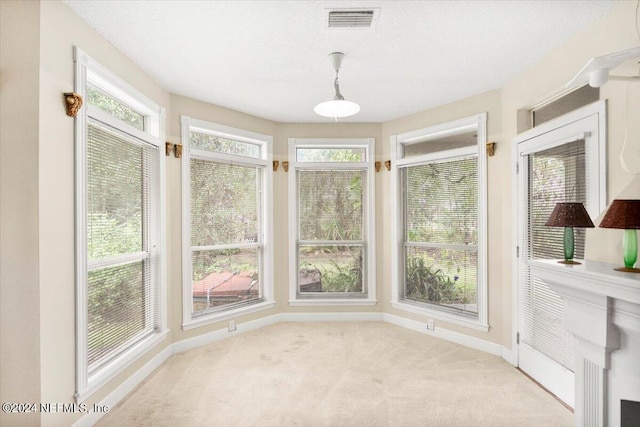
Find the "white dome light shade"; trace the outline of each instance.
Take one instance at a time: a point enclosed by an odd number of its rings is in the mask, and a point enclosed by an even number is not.
[[[360,106],[356,103],[344,100],[331,100],[316,105],[314,109],[315,113],[321,116],[333,118],[338,118],[352,116],[360,111]]]
[[[334,82],[335,95],[333,100],[320,103],[314,108],[314,112],[320,116],[334,118],[336,119],[344,117],[352,116],[360,111],[360,106],[354,102],[346,101],[340,92],[338,77],[340,68],[344,55],[342,52],[334,52],[329,55],[336,74]]]

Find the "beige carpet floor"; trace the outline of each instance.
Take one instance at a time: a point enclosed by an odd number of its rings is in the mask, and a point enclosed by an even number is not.
[[[530,426],[573,426],[573,414],[550,395],[501,358],[389,324],[378,322],[296,323],[277,324],[242,334],[173,356],[140,386],[101,420],[97,426],[279,426]]]

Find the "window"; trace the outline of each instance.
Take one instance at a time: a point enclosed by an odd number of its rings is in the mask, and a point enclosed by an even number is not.
[[[273,307],[272,284],[271,190],[272,172],[268,166],[271,162],[271,137],[182,116],[183,162],[183,279],[184,289],[183,328],[188,329],[241,314]]]
[[[289,157],[292,161],[289,177],[290,227],[290,305],[338,305],[375,304],[375,249],[373,231],[374,182],[373,169],[374,139],[289,139]]]
[[[486,180],[485,165],[486,113],[472,117],[392,137],[392,189],[395,206],[392,210],[392,239],[394,246],[392,253],[393,288],[392,303],[393,307],[487,331],[486,282],[485,194]]]
[[[76,90],[87,102],[76,119],[77,302],[77,399],[83,400],[165,336],[164,305],[164,215],[163,211],[164,153],[160,148],[164,130],[164,110],[105,69],[81,51],[76,48]]]

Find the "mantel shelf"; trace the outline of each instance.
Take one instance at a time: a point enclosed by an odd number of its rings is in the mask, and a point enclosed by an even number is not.
[[[534,271],[542,277],[553,277],[555,282],[559,282],[566,286],[582,292],[606,296],[640,305],[640,273],[623,272],[614,270],[617,266],[613,264],[591,261],[585,261],[581,264],[568,265],[559,263],[553,260],[530,260],[529,264]]]

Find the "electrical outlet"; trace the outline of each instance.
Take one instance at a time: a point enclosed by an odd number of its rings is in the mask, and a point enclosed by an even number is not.
[[[427,328],[429,330],[434,330],[434,324],[433,319],[428,319]]]
[[[230,320],[228,324],[228,331],[231,332],[236,331],[236,327],[235,320]]]

